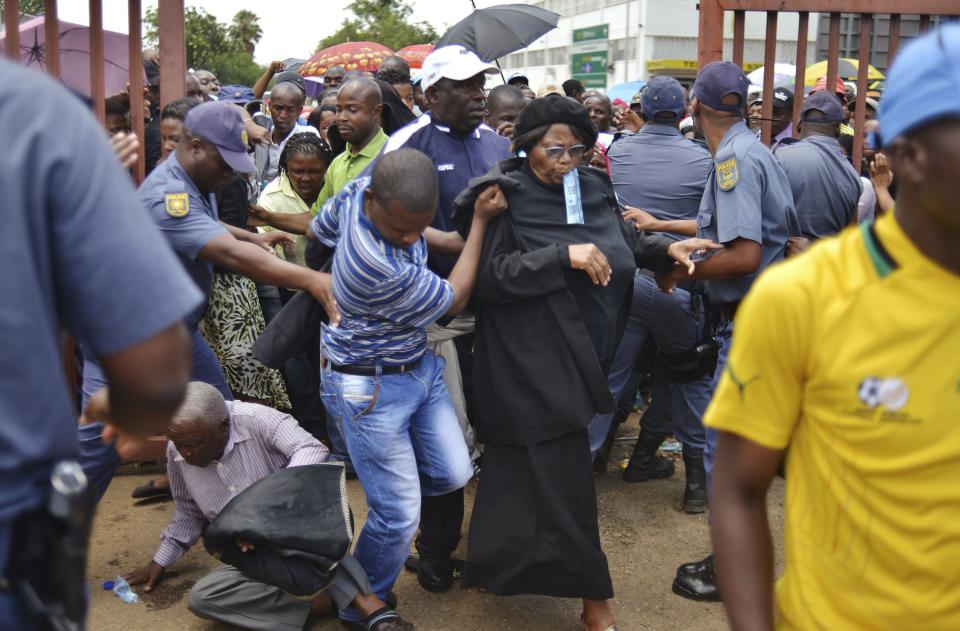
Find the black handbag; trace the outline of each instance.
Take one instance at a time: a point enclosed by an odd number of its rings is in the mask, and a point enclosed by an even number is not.
[[[203,539],[207,551],[222,562],[233,566],[249,579],[277,587],[295,597],[310,597],[320,592],[333,580],[339,563],[349,550],[353,536],[353,523],[346,497],[345,469],[341,463],[326,463],[281,469],[259,480],[232,499],[206,528]],[[254,545],[252,550],[243,553],[237,544],[238,537]]]

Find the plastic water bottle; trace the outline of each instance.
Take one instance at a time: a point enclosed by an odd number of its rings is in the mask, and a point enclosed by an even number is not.
[[[128,582],[120,576],[116,577],[112,591],[120,600],[126,604],[134,604],[139,601],[139,597],[131,588]]]

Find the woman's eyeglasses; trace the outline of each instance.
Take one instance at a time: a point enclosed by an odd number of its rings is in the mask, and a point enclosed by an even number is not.
[[[545,147],[543,150],[547,157],[554,161],[559,161],[565,153],[574,161],[579,161],[583,156],[587,149],[587,146],[583,144],[579,144],[568,147],[559,146]]]

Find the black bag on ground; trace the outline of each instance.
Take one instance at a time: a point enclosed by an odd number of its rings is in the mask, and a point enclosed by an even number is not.
[[[256,482],[231,500],[208,526],[203,535],[204,544],[208,552],[224,563],[234,566],[249,579],[277,587],[294,596],[305,597],[314,595],[321,591],[332,581],[339,563],[349,550],[353,536],[352,521],[346,495],[344,466],[338,462],[294,467],[279,470]],[[242,552],[236,542],[239,537],[254,545],[254,550]]]

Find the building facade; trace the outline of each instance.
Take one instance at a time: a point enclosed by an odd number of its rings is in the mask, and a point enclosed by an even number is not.
[[[644,80],[658,74],[668,74],[688,83],[696,76],[699,14],[696,0],[524,0],[529,3],[562,15],[558,27],[527,48],[500,60],[506,75],[523,70],[535,90],[548,83],[560,83],[572,76],[587,75],[585,85],[602,88],[629,81]],[[765,32],[765,17],[763,13],[747,13],[745,28],[744,64],[748,70],[762,64]],[[796,13],[781,13],[778,22],[777,61],[793,64],[796,60],[798,17]],[[812,13],[810,21],[807,63],[815,61],[817,52],[818,16]],[[725,20],[725,58],[732,58],[733,15],[729,12]]]

